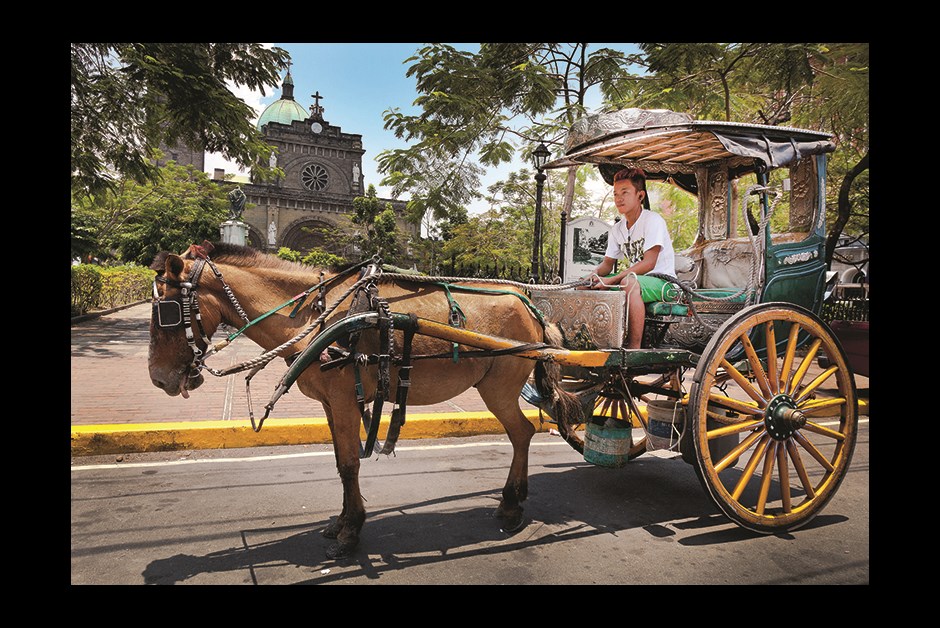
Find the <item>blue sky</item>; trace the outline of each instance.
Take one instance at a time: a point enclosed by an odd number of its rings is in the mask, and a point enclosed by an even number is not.
[[[417,95],[413,78],[405,77],[409,64],[404,62],[424,45],[420,43],[274,43],[290,53],[292,60],[291,73],[295,84],[294,97],[301,106],[308,108],[313,103],[312,94],[319,92],[324,98],[319,102],[325,108],[324,117],[330,124],[341,127],[344,132],[361,134],[365,151],[363,169],[366,185],[375,185],[380,197],[391,198],[391,189],[378,185],[382,177],[378,172],[375,159],[382,150],[405,147],[405,143],[383,128],[383,115],[388,109],[397,108],[406,114],[418,112],[413,103]],[[280,97],[279,87],[262,96],[258,93],[236,92],[249,104],[256,108],[257,116],[268,105]],[[482,184],[485,193],[485,187],[525,165],[519,161],[497,169],[490,169]],[[237,171],[237,167],[211,154],[206,160],[206,171],[211,174],[217,166],[229,173]],[[591,49],[607,46],[635,51],[633,44],[595,44]],[[486,203],[478,203],[469,209],[474,213],[487,209]],[[478,43],[453,44],[461,48],[476,50]],[[594,95],[596,105],[600,104],[599,95]]]

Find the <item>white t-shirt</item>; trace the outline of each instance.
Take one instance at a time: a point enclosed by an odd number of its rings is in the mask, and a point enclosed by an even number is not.
[[[605,256],[617,260],[626,259],[628,267],[640,261],[646,251],[657,245],[661,246],[655,267],[650,273],[675,276],[675,254],[665,221],[660,214],[643,208],[636,223],[628,229],[626,220],[622,219],[610,228]]]

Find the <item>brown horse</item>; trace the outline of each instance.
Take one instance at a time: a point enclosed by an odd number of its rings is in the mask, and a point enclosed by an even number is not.
[[[239,329],[325,279],[317,270],[242,247],[204,243],[180,255],[162,252],[155,259],[154,307],[149,354],[149,369],[153,384],[172,395],[187,395],[204,381],[199,356],[207,351],[207,342],[222,322]],[[570,402],[568,395],[550,383],[551,365],[512,355],[490,357],[414,359],[407,402],[412,405],[439,404],[475,386],[489,411],[502,423],[513,446],[512,462],[496,513],[507,532],[519,528],[523,520],[521,503],[527,496],[527,451],[535,429],[519,408],[520,392],[536,364],[540,365],[536,383],[545,398]],[[337,468],[343,485],[343,511],[322,533],[337,540],[327,551],[329,557],[345,556],[357,545],[366,514],[359,486],[361,404],[357,402],[354,367],[321,370],[315,362],[295,380],[303,394],[322,403],[331,431]],[[461,292],[455,295],[467,327],[478,333],[530,343],[559,342],[553,326],[544,327],[523,300],[513,295]],[[396,279],[378,281],[378,297],[386,301],[391,312],[404,313],[443,323],[451,323],[453,303],[439,284]],[[291,318],[292,306],[276,312],[244,330],[248,337],[267,351],[283,346],[322,314],[310,300]],[[450,356],[454,343],[418,334],[413,339],[412,356]],[[330,285],[324,301],[329,307],[358,280],[354,273]],[[366,404],[371,402],[377,388],[377,366],[368,366],[360,370]],[[375,353],[380,341],[375,328],[362,332],[355,350],[367,355]],[[174,302],[193,307],[185,323],[163,320],[174,315]],[[330,315],[327,325],[348,315],[352,298],[348,298]],[[285,358],[306,347],[316,331],[279,354]],[[392,346],[402,348],[402,332],[395,330]],[[389,381],[397,382],[398,366],[392,362]],[[187,341],[186,327],[193,333]]]

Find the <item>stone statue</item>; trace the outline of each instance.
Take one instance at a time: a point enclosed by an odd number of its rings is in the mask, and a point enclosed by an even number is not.
[[[354,163],[353,166],[353,178],[354,182],[358,183],[360,175],[360,169],[358,165]]]
[[[237,187],[229,193],[228,198],[231,205],[230,209],[229,218],[231,220],[240,220],[246,204],[247,198],[244,192],[238,187]]]
[[[276,152],[272,151],[269,158],[269,168],[273,168],[277,166],[277,156]]]
[[[268,245],[275,245],[276,243],[277,228],[275,223],[273,219],[268,226]]]

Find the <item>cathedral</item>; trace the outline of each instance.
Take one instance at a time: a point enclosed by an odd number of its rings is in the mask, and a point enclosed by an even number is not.
[[[353,199],[367,194],[362,169],[362,135],[343,132],[341,128],[330,124],[323,116],[325,109],[319,104],[322,97],[318,92],[311,96],[315,102],[307,110],[295,100],[293,81],[289,69],[282,84],[281,97],[266,107],[256,125],[273,148],[270,165],[279,167],[284,174],[276,180],[238,184],[247,197],[247,205],[240,219],[249,225],[248,246],[273,253],[283,246],[303,253],[317,247],[348,258],[353,257],[356,251],[337,249],[336,242],[329,237],[331,233],[341,232],[353,235],[360,227],[350,220],[353,213]],[[414,236],[417,232],[416,228],[399,218],[398,224],[400,232]],[[402,216],[405,206],[403,201],[380,199],[391,204],[397,215]],[[225,173],[217,170],[213,178],[221,183]]]

